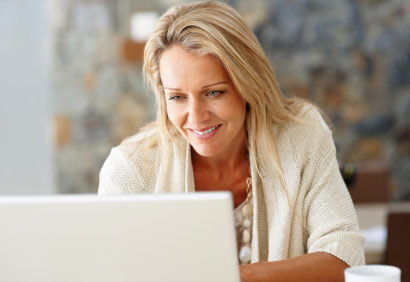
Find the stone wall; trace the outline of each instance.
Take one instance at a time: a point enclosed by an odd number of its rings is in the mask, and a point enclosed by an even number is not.
[[[128,38],[128,19],[131,12],[129,1],[99,1],[67,0],[53,1],[49,0],[52,49],[51,67],[53,96],[53,118],[55,141],[55,164],[57,168],[58,189],[61,193],[96,192],[98,185],[98,173],[112,146],[117,144],[125,137],[137,132],[139,128],[154,118],[154,100],[144,89],[141,73],[141,65],[137,63],[129,63],[123,53],[123,46]]]
[[[410,199],[410,3],[406,1],[357,0],[301,0],[297,1],[281,0],[267,1],[232,0],[227,2],[239,10],[251,25],[265,50],[275,70],[284,93],[309,99],[322,108],[334,125],[334,134],[340,161],[358,163],[370,161],[380,161],[388,166],[392,177],[393,199]],[[95,192],[98,184],[98,172],[111,147],[138,130],[141,126],[154,118],[155,113],[153,98],[143,86],[140,59],[127,57],[127,47],[129,43],[129,16],[136,11],[158,10],[162,12],[175,1],[75,0],[49,1],[52,39],[51,59],[55,138],[57,176],[59,189],[62,193]]]
[[[339,159],[344,162],[359,163],[373,161],[385,162],[392,174],[393,198],[410,198],[410,28],[410,1],[382,1],[314,0],[298,1],[276,0],[263,2],[265,6],[259,10],[264,21],[255,24],[254,29],[267,53],[276,71],[284,92],[288,94],[308,98],[323,109],[333,124]]]

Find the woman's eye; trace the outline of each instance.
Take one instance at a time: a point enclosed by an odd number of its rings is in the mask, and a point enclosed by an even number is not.
[[[182,101],[184,97],[183,96],[175,95],[170,97],[169,96],[169,100],[178,102]]]
[[[211,91],[207,92],[208,95],[212,97],[217,97],[223,94],[225,92],[223,91]]]

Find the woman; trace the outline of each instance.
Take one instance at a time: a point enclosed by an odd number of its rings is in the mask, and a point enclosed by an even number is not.
[[[172,7],[163,15],[145,47],[144,60],[144,73],[156,96],[158,106],[157,121],[138,134],[127,139],[112,150],[101,171],[99,191],[100,195],[130,193],[181,192],[227,190],[232,192],[237,222],[241,281],[343,281],[343,271],[346,267],[364,263],[363,238],[359,233],[357,220],[352,202],[339,172],[332,134],[315,107],[299,99],[287,99],[281,94],[273,72],[255,36],[237,12],[225,4],[216,2],[197,2]]]

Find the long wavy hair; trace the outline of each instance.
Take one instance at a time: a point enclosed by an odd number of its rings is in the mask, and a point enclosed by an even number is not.
[[[157,121],[152,125],[158,129],[156,143],[165,150],[175,134],[179,134],[167,116],[165,96],[160,76],[159,61],[164,50],[175,44],[190,52],[195,52],[205,55],[211,55],[221,63],[230,77],[237,91],[247,103],[246,127],[248,138],[248,148],[251,159],[256,160],[254,164],[259,174],[264,171],[269,173],[273,168],[277,172],[282,185],[286,193],[286,186],[276,144],[276,137],[272,126],[278,126],[294,121],[298,122],[297,114],[306,102],[296,98],[289,99],[283,96],[280,90],[274,73],[266,56],[255,35],[237,11],[222,2],[205,1],[173,6],[163,14],[145,46],[143,71],[146,80],[156,96],[157,104]]]

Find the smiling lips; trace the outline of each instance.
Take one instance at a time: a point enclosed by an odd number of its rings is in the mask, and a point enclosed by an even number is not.
[[[222,126],[221,124],[210,128],[203,131],[193,130],[195,129],[189,129],[189,131],[193,133],[196,137],[203,139],[209,138],[215,134],[217,130],[218,129]]]

